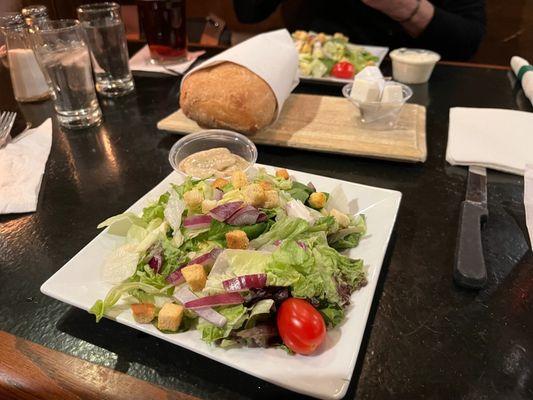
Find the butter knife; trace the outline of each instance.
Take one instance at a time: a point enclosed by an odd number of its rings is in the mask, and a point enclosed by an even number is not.
[[[485,286],[487,279],[487,272],[483,252],[481,236],[481,227],[488,217],[487,198],[487,184],[486,169],[482,167],[470,166],[468,172],[467,187],[465,199],[461,205],[461,211],[455,257],[454,275],[454,279],[457,284],[463,287],[474,289],[479,289]]]

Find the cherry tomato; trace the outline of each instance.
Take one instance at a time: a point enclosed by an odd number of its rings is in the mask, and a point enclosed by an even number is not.
[[[279,333],[285,345],[290,349],[296,353],[307,355],[313,353],[324,340],[326,333],[326,328],[324,320],[320,313],[306,300],[295,298],[289,298],[282,303],[277,314],[277,324]]]
[[[333,66],[333,67],[331,71],[331,75],[338,78],[345,79],[351,79],[354,75],[355,71],[354,67],[350,62],[346,61],[342,61],[337,63]]]

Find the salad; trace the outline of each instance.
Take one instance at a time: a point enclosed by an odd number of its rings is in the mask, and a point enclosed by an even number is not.
[[[128,212],[106,219],[98,228],[109,227],[108,233],[125,237],[125,242],[108,256],[102,270],[102,279],[114,285],[105,298],[96,301],[90,311],[98,321],[116,306],[121,297],[129,305],[134,318],[139,323],[152,324],[167,334],[197,329],[204,341],[223,347],[242,346],[261,347],[280,346],[291,352],[310,355],[324,341],[327,329],[342,323],[352,293],[367,284],[362,260],[352,259],[339,252],[357,246],[367,230],[364,215],[349,215],[346,197],[339,185],[330,193],[317,191],[312,183],[304,184],[291,178],[286,170],[280,169],[273,175],[262,169],[251,168],[247,172],[235,171],[231,178],[203,179],[188,178],[181,185],[173,185],[139,215]]]
[[[331,76],[342,79],[350,79],[365,67],[370,65],[374,65],[380,59],[363,48],[349,43],[349,39],[341,33],[335,33],[333,36],[322,33],[299,31],[295,31],[292,36],[299,53],[299,68],[301,75],[307,77],[311,76],[317,78]]]

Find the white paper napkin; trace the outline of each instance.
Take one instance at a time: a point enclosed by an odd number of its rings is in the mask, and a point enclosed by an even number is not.
[[[446,159],[451,165],[475,165],[520,175],[524,174],[526,164],[533,164],[533,113],[519,111],[499,109],[461,108],[450,108],[448,140]]]
[[[162,66],[153,64],[150,61],[150,54],[148,45],[146,45],[134,55],[131,58],[129,62],[130,69],[133,71],[142,71],[162,73],[171,75],[182,74],[191,66],[198,57],[205,53],[205,51],[188,52],[186,61],[180,63]]]
[[[255,36],[207,60],[187,73],[182,81],[183,82],[189,74],[199,69],[225,62],[232,62],[244,66],[262,78],[272,89],[277,101],[277,112],[279,116],[284,102],[292,91],[299,84],[298,63],[298,53],[290,35],[286,29],[280,29]]]
[[[39,192],[46,163],[50,152],[52,140],[52,119],[48,119],[38,127],[28,130],[21,139],[16,138],[0,150],[0,214],[31,212],[36,210]]]
[[[524,178],[524,201],[526,216],[526,223],[529,234],[530,242],[533,246],[533,165],[529,163],[526,167],[526,170]]]
[[[528,61],[518,56],[512,56],[510,63],[512,69],[515,74],[520,79],[520,83],[525,94],[532,104],[533,106],[533,66],[530,65]]]

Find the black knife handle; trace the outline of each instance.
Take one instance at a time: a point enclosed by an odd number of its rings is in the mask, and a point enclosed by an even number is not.
[[[481,237],[481,225],[486,219],[488,215],[488,210],[480,204],[468,201],[462,201],[460,223],[455,257],[454,278],[455,282],[459,285],[467,288],[478,289],[482,288],[487,282],[487,272],[483,252]]]

